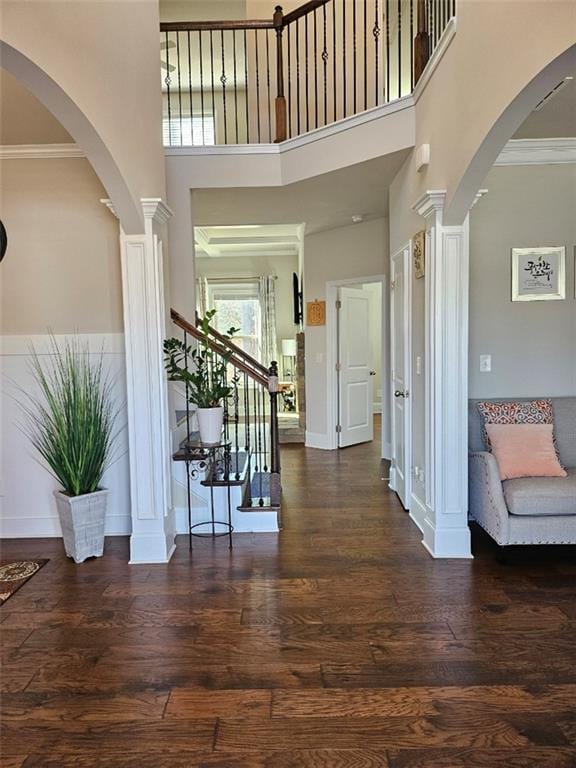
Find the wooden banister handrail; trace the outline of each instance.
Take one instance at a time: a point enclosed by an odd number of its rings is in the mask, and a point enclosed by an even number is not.
[[[268,376],[268,369],[248,353],[237,345],[230,339],[222,334],[213,327],[212,326],[208,326],[210,334],[225,346],[232,350],[235,355],[243,359],[256,370],[264,375]],[[202,321],[200,317],[196,313],[196,326],[199,327]]]
[[[255,381],[267,389],[268,385],[268,376],[262,374],[237,357],[227,348],[207,337],[193,325],[183,318],[179,313],[172,309],[171,312],[171,318],[174,324],[199,341],[206,342],[212,350],[223,356],[229,355],[229,363],[236,368],[246,374]]]
[[[283,25],[286,26],[322,6],[327,4],[330,0],[310,0],[301,6],[286,14],[283,18]]]
[[[265,29],[274,29],[274,24],[272,20],[257,20],[240,19],[236,20],[194,21],[161,22],[160,29],[163,32],[194,31],[213,31]]]

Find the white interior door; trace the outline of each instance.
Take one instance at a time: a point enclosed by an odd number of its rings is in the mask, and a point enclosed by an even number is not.
[[[392,453],[391,486],[396,492],[407,510],[410,505],[410,474],[411,456],[410,452],[411,430],[410,396],[411,330],[411,316],[410,249],[406,248],[393,256],[391,262],[391,343],[392,427]]]
[[[372,356],[370,336],[370,318],[371,296],[369,292],[359,289],[341,287],[339,291],[338,334],[338,366],[339,438],[338,443],[339,447],[345,447],[373,440],[373,387]]]

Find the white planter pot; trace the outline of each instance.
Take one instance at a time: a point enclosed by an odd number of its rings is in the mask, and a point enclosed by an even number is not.
[[[97,557],[102,556],[104,548],[104,536],[108,491],[103,489],[93,493],[72,497],[60,491],[54,491],[59,517],[61,524],[66,555],[74,559],[75,563],[80,563],[90,557]]]
[[[223,422],[223,406],[209,408],[198,408],[197,413],[199,426],[200,438],[203,443],[212,444],[217,444],[221,441],[221,437]]]

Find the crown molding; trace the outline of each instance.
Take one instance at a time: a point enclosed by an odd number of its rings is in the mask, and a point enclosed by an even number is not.
[[[172,210],[165,204],[161,198],[141,198],[141,203],[144,216],[145,219],[154,219],[161,223],[165,223],[173,214]],[[108,208],[117,219],[118,217],[117,211],[111,199],[107,198],[103,198],[99,201]]]
[[[161,223],[165,223],[173,214],[172,210],[165,204],[161,198],[141,198],[141,203],[145,219],[153,219]]]
[[[85,157],[85,152],[76,144],[71,143],[67,144],[41,144],[19,145],[0,145],[0,159],[5,160],[34,159],[52,159],[81,158]]]
[[[576,163],[576,138],[569,137],[563,138],[517,139],[510,140],[503,149],[494,164],[496,166],[532,165],[542,165]]]
[[[444,207],[446,196],[446,190],[428,190],[412,205],[412,209],[419,215],[426,217],[432,213],[442,211]]]

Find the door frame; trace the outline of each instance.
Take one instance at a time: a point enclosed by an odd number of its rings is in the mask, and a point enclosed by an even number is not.
[[[381,283],[382,304],[381,311],[381,328],[382,348],[381,352],[382,366],[381,376],[383,393],[382,402],[381,439],[381,457],[388,459],[391,455],[391,443],[387,438],[386,425],[390,423],[389,398],[384,396],[384,383],[390,381],[389,334],[389,298],[387,290],[388,278],[385,274],[369,275],[326,282],[326,371],[327,393],[327,423],[328,449],[338,449],[338,438],[336,434],[338,406],[338,377],[336,367],[338,356],[337,312],[336,305],[339,287],[367,283]]]
[[[390,275],[393,275],[393,260],[402,253],[408,252],[408,279],[406,283],[406,290],[404,310],[404,321],[407,332],[405,349],[406,371],[406,380],[409,384],[410,390],[410,395],[405,401],[405,408],[407,413],[405,434],[406,454],[408,458],[408,465],[405,469],[405,495],[406,509],[410,510],[411,506],[412,490],[412,400],[413,393],[412,380],[412,279],[413,244],[411,239],[406,244],[390,255]],[[389,405],[391,417],[391,446],[390,457],[391,461],[389,487],[396,493],[396,481],[394,448],[395,442],[395,431],[393,414],[394,402],[392,367],[394,336],[393,298],[392,294],[393,290],[391,281],[389,299],[390,345],[389,394]]]

